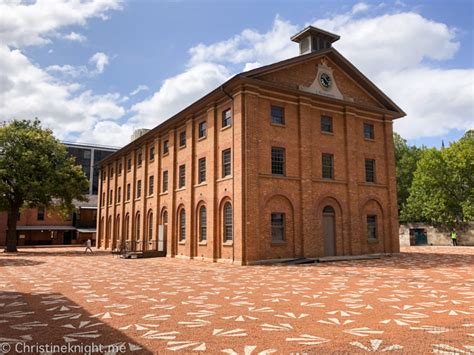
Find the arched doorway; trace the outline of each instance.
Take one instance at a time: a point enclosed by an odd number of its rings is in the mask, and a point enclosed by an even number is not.
[[[335,239],[335,212],[334,208],[330,206],[326,206],[323,210],[323,222],[322,224],[323,228],[324,250],[324,256],[336,256]]]
[[[161,256],[166,256],[167,241],[168,225],[168,213],[166,209],[162,211],[161,221],[161,225],[159,225],[158,236],[158,253],[159,251]]]

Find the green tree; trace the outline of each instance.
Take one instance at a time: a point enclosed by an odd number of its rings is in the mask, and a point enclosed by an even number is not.
[[[425,150],[418,163],[407,201],[402,210],[402,219],[412,221],[424,221],[436,225],[451,227],[458,226],[466,222],[474,220],[474,131],[468,131],[459,141],[452,143],[449,147],[438,150],[434,148]]]
[[[412,184],[413,176],[424,148],[419,148],[415,146],[409,146],[406,140],[402,138],[398,133],[394,133],[395,156],[396,160],[397,197],[399,211],[402,209],[408,198],[409,194],[409,190]]]
[[[22,120],[15,120],[0,127],[0,210],[6,210],[8,214],[7,251],[15,253],[17,242],[16,231],[17,217],[21,207],[53,207],[64,214],[73,210],[73,199],[82,201],[86,200],[84,192],[89,184],[80,166],[75,165],[74,159],[69,157],[64,146],[54,138],[50,130],[42,128],[39,120],[35,119],[34,121]]]

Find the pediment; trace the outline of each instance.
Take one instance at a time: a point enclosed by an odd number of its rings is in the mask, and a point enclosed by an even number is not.
[[[380,109],[386,109],[398,113],[398,117],[404,116],[404,112],[368,79],[340,54],[332,48],[321,53],[314,53],[298,57],[247,72],[242,75],[269,82],[293,89],[342,100]],[[328,86],[327,82],[328,78],[330,82]]]

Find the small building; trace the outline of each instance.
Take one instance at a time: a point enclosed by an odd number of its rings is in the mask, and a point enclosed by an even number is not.
[[[436,246],[447,246],[452,244],[451,234],[452,230],[444,227],[438,227],[425,223],[406,223],[399,226],[400,246],[425,246],[429,245]],[[474,246],[474,222],[470,222],[461,228],[457,229],[457,242],[459,246]]]
[[[89,186],[85,192],[89,201],[83,202],[77,201],[74,203],[76,210],[69,216],[65,218],[56,212],[53,208],[49,209],[41,208],[30,208],[21,211],[18,217],[17,228],[18,245],[59,245],[82,244],[89,238],[95,243],[96,235],[97,205],[97,197],[99,174],[97,163],[117,150],[117,148],[94,145],[63,142],[66,147],[69,155],[75,158],[77,164],[81,166],[89,182]],[[5,245],[6,241],[7,227],[7,212],[0,212],[0,245]]]
[[[188,107],[101,161],[98,220],[98,246],[103,249],[123,247],[140,252],[157,251],[166,256],[242,264],[258,263],[262,261],[295,258],[399,252],[399,246],[393,133],[392,122],[406,114],[331,45],[340,36],[309,26],[291,38],[300,45],[300,56],[238,74]]]

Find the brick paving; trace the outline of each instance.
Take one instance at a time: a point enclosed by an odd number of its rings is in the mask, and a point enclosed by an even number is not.
[[[315,354],[384,352],[421,354],[427,353],[474,354],[474,247],[412,247],[403,249],[399,255],[382,259],[293,266],[237,266],[160,258],[125,260],[102,253],[84,255],[81,249],[24,249],[17,255],[0,254],[0,343],[55,344],[122,344],[128,353],[139,354],[193,353],[232,354],[311,353]]]

